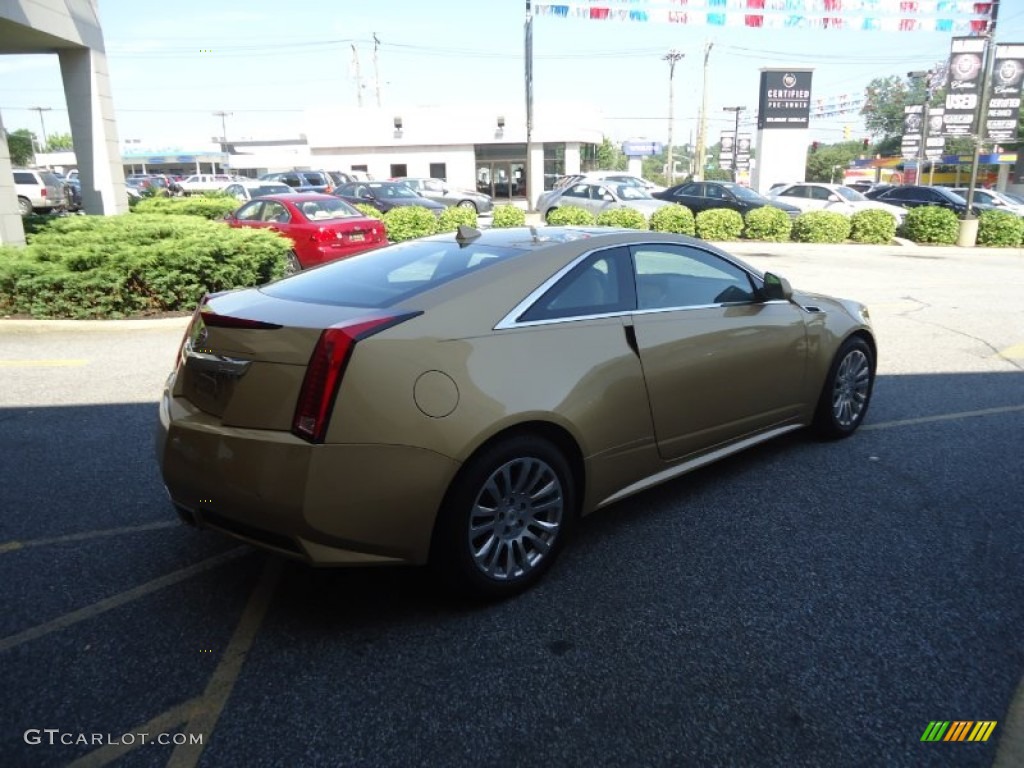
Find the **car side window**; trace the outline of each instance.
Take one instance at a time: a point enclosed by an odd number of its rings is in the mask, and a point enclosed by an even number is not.
[[[518,320],[525,321],[584,317],[609,313],[629,311],[635,307],[631,264],[627,247],[619,246],[598,251],[588,257],[541,296]]]
[[[590,198],[590,185],[584,184],[576,184],[567,188],[563,193],[563,197]]]
[[[725,190],[718,185],[706,184],[705,187],[705,196],[714,199],[727,199],[727,194]]]
[[[756,298],[754,287],[748,274],[739,267],[712,253],[698,248],[668,244],[648,244],[631,247],[636,273],[637,306],[639,310],[678,308],[754,302]]]
[[[258,221],[262,220],[260,215],[262,207],[265,204],[261,201],[255,201],[241,207],[236,214],[236,219],[243,221]]]
[[[289,221],[290,216],[286,208],[280,203],[272,201],[266,201],[262,215],[262,220],[266,222],[272,222],[285,223]]]
[[[833,194],[829,189],[820,187],[804,187],[807,191],[807,196],[815,200],[828,201],[830,196]]]
[[[683,195],[700,197],[704,195],[704,185],[701,183],[690,183],[680,188],[676,193],[676,195]]]
[[[796,198],[805,196],[804,189],[806,188],[801,185],[793,185],[795,186],[784,187],[779,190],[778,195],[781,197],[792,197]]]
[[[442,182],[432,181],[428,181],[424,183],[424,188],[428,191],[438,193],[444,193],[444,188]]]

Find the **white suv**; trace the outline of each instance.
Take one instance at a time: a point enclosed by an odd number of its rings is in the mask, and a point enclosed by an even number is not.
[[[54,174],[48,171],[28,169],[13,169],[13,174],[20,212],[22,216],[28,216],[35,211],[47,213],[55,210],[64,210],[67,206],[67,198],[63,182]]]

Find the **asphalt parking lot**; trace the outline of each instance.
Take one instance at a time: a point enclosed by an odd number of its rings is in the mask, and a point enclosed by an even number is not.
[[[1024,252],[886,247],[832,248],[746,243],[733,249],[757,266],[784,274],[798,287],[862,299],[870,305],[880,347],[879,376],[865,427],[850,440],[827,444],[794,434],[625,501],[586,519],[558,564],[536,589],[508,602],[480,606],[447,598],[418,569],[315,571],[178,524],[163,492],[151,449],[157,399],[186,322],[179,319],[118,323],[0,323],[0,577],[2,581],[0,761],[4,766],[356,766],[597,765],[620,766],[1020,766],[1024,760],[1024,579],[1024,313],[1020,307]],[[997,722],[986,742],[921,742],[924,731],[934,721]],[[400,467],[380,482],[402,482]]]

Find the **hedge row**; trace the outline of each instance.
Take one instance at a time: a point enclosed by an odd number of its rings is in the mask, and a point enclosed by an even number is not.
[[[588,226],[599,225],[685,234],[713,241],[728,241],[742,238],[776,242],[842,243],[848,239],[862,243],[889,243],[896,234],[896,219],[885,211],[875,210],[860,211],[851,216],[825,211],[806,212],[793,220],[782,210],[769,205],[748,212],[745,217],[733,210],[721,208],[703,211],[695,216],[685,206],[673,205],[660,208],[648,219],[634,209],[622,208],[605,211],[595,218],[589,211],[577,206],[564,206],[551,210],[547,216],[548,224],[564,226]]]
[[[283,275],[290,242],[273,233],[254,229],[235,229],[197,216],[136,214],[124,217],[78,216],[58,218],[30,237],[27,247],[0,247],[0,314],[28,314],[38,318],[115,318],[148,313],[191,310],[204,293],[262,284]]]

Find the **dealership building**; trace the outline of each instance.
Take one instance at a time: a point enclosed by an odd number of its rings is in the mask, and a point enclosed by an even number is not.
[[[362,107],[309,110],[304,117],[305,132],[293,138],[179,142],[132,140],[122,142],[121,151],[125,173],[162,173],[186,175],[222,171],[254,177],[264,173],[294,169],[361,172],[378,179],[404,176],[442,178],[455,187],[476,189],[506,201],[525,202],[528,175],[533,174],[535,195],[549,187],[559,175],[579,172],[585,158],[603,141],[602,115],[590,105],[561,103],[537,105],[528,154],[525,112],[500,105],[474,105],[388,108]],[[64,169],[76,167],[75,154],[69,152],[39,155],[38,164]]]

